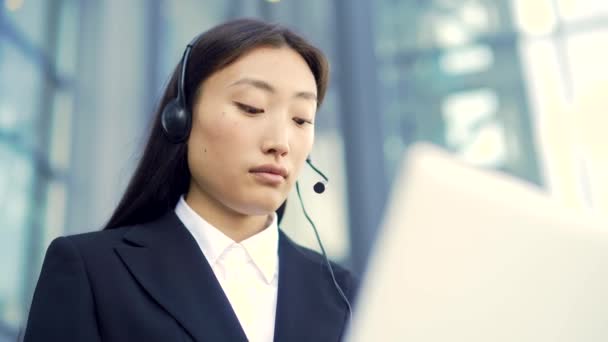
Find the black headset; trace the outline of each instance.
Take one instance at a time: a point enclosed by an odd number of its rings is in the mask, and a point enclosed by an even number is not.
[[[181,71],[177,83],[177,98],[171,99],[163,109],[161,116],[161,121],[163,132],[170,142],[176,144],[181,143],[187,140],[191,131],[192,121],[192,115],[187,106],[185,92],[185,80],[187,64],[192,48],[198,37],[187,46],[181,60]]]
[[[181,60],[181,71],[177,83],[177,97],[169,101],[162,110],[161,117],[162,130],[169,141],[175,144],[184,143],[188,138],[191,130],[192,122],[192,114],[188,108],[185,93],[185,85],[186,71],[189,58],[194,45],[198,42],[200,36],[196,36],[187,46]],[[334,273],[333,268],[328,258],[315,225],[305,209],[300,193],[299,184],[296,180],[296,191],[303,211],[305,216],[313,228],[318,243],[335,288],[346,305],[350,316],[352,319],[352,308],[348,299],[336,279]],[[319,194],[323,193],[328,182],[328,178],[312,164],[310,157],[306,157],[306,162],[323,180],[316,183],[313,187],[314,191]]]

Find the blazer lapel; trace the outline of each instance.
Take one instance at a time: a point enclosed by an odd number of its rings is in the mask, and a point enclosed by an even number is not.
[[[196,242],[175,214],[171,211],[158,220],[144,225],[133,227],[124,237],[128,244],[115,248],[118,254],[138,282],[164,309],[172,315],[196,341],[248,341],[230,304],[205,257]]]
[[[345,325],[347,316],[344,305],[338,297],[328,272],[324,263],[314,259],[288,238],[281,230],[279,236],[279,273],[274,342],[320,341],[339,341]]]

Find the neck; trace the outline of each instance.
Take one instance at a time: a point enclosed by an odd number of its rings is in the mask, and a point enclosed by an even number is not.
[[[185,199],[187,203],[197,214],[203,218],[214,227],[233,240],[238,243],[258,233],[266,228],[269,222],[270,217],[267,215],[247,215],[239,213],[212,199],[199,191],[195,191],[191,188],[186,195]]]

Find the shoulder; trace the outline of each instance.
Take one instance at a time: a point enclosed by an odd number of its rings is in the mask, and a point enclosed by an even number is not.
[[[55,239],[51,245],[59,243],[70,244],[79,249],[89,250],[111,245],[115,245],[121,242],[125,234],[138,226],[126,226],[124,227],[87,232],[59,237]]]
[[[114,229],[102,230],[63,236],[58,237],[51,241],[47,249],[45,259],[49,262],[85,261],[88,264],[86,260],[94,259],[103,260],[105,256],[111,255],[111,251],[117,246],[124,243],[123,236],[129,231],[137,226],[126,226]]]
[[[359,282],[358,277],[350,270],[346,267],[336,262],[329,260],[329,262],[336,278],[336,280],[344,289],[346,294],[349,298],[350,301],[355,297]],[[327,270],[327,267],[325,259],[321,253],[301,245],[295,242],[282,231],[280,231],[280,238],[284,240],[284,244],[288,245],[304,260],[309,263],[314,264],[317,269]]]
[[[325,265],[326,263],[325,259],[322,254],[312,249],[303,246],[295,242],[289,238],[287,238],[289,242],[293,247],[302,257],[315,264],[321,264]],[[334,261],[329,260],[329,264],[330,263],[334,272],[341,275],[348,276],[352,275],[352,273],[349,269],[338,263]]]

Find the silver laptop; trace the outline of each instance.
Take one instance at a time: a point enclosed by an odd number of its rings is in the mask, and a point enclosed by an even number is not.
[[[437,148],[427,145],[419,145],[410,149],[395,186],[380,234],[374,248],[361,286],[353,320],[346,340],[351,342],[494,341],[540,342],[545,341],[608,341],[608,225],[583,214],[566,210],[535,188],[501,174],[477,170],[462,164]]]

